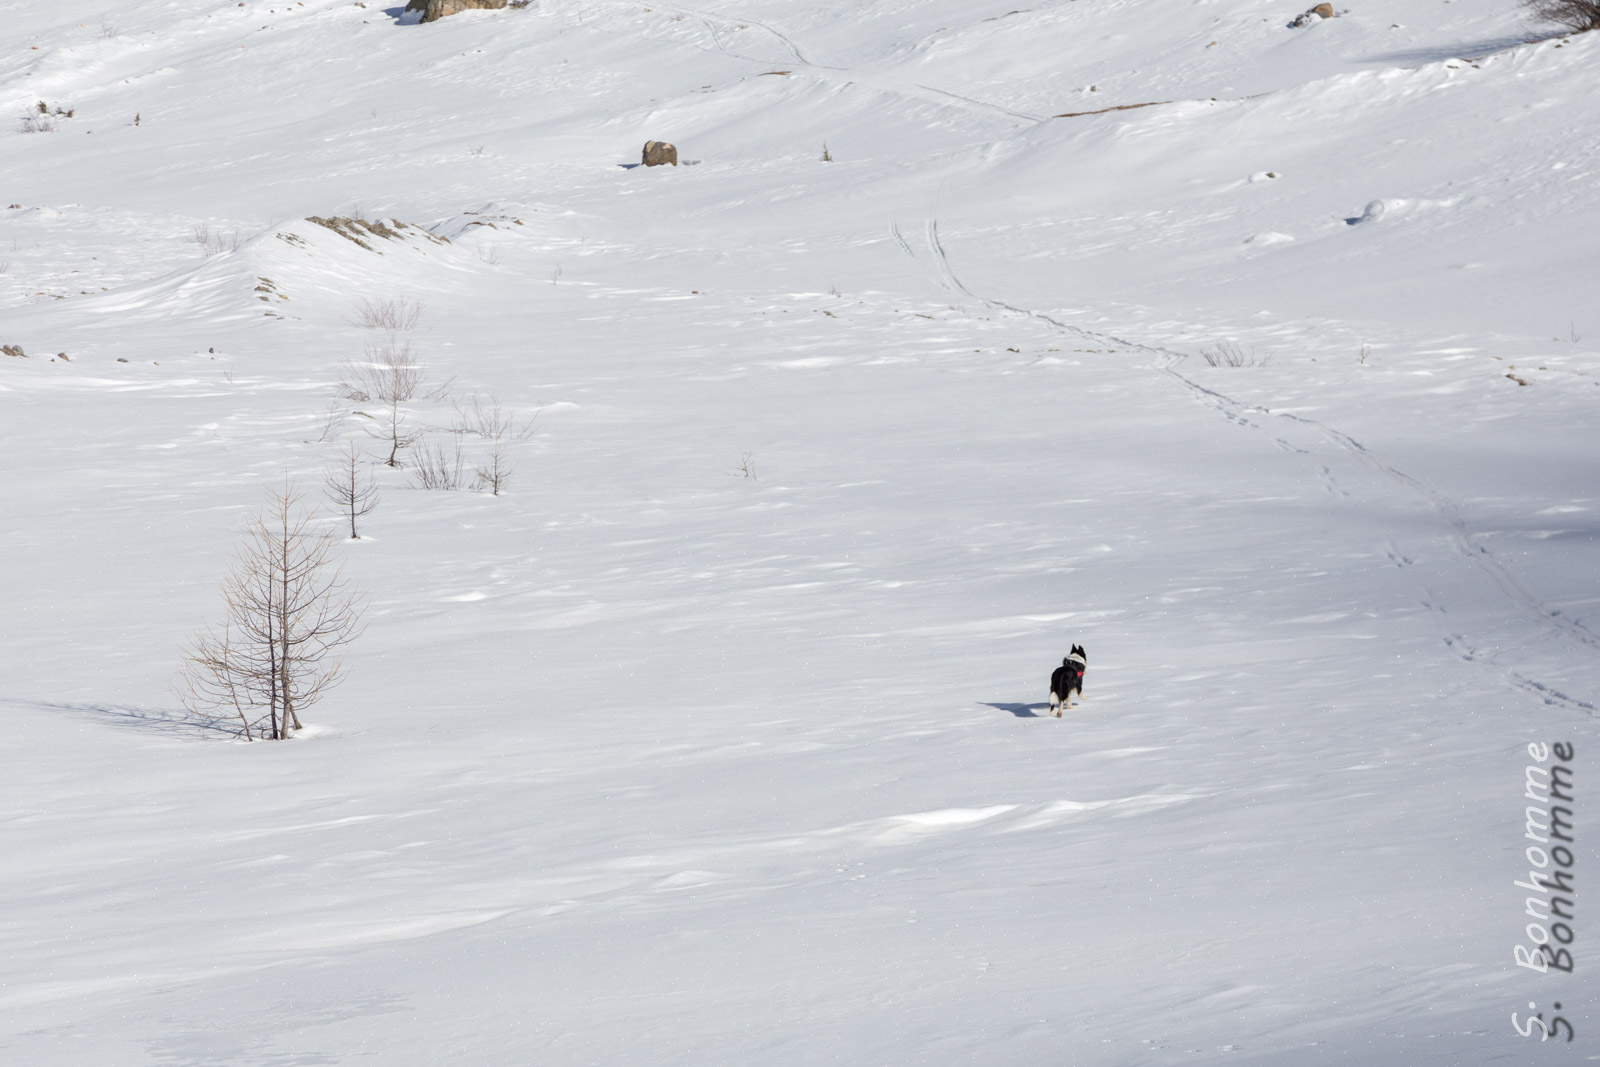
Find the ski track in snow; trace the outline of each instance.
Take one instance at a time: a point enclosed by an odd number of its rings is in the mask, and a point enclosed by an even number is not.
[[[1382,459],[1352,437],[1317,420],[1289,412],[1279,412],[1243,402],[1193,380],[1176,369],[1186,354],[1063,323],[1047,314],[973,292],[954,271],[939,235],[937,217],[930,216],[924,224],[924,240],[932,262],[935,281],[948,291],[971,298],[993,309],[1042,321],[1059,332],[1091,342],[1147,352],[1156,357],[1154,368],[1235,424],[1252,429],[1265,429],[1252,415],[1279,419],[1313,430],[1326,441],[1424,503],[1445,525],[1458,555],[1488,577],[1498,591],[1520,614],[1546,631],[1600,653],[1600,637],[1581,623],[1543,604],[1488,549],[1475,542],[1455,501]],[[1477,655],[1460,635],[1446,635],[1443,640],[1466,661],[1492,666],[1510,687],[1537,697],[1541,702],[1596,716],[1595,703],[1572,696]],[[916,262],[921,262],[895,221],[889,226],[895,243]],[[1427,596],[1421,602],[1437,617],[1441,611],[1435,599]],[[1321,469],[1331,488],[1331,475],[1325,466]],[[1340,496],[1349,497],[1350,493],[1336,489]],[[1278,445],[1293,448],[1280,438]]]

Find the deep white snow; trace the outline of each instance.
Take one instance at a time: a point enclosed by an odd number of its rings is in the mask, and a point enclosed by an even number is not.
[[[0,345],[0,445],[6,550],[0,557],[0,1063],[25,1065],[614,1064],[1512,1064],[1596,1059],[1594,718],[1600,698],[1600,116],[1600,35],[1550,36],[1508,0],[1356,0],[1336,18],[1289,30],[1305,0],[820,0],[723,0],[716,6],[557,0],[419,25],[394,2],[11,3],[0,48]],[[289,744],[246,743],[187,714],[173,693],[183,642],[210,618],[249,514],[289,477],[312,495],[346,439],[378,447],[334,389],[346,361],[387,340],[412,345],[434,379],[537,419],[507,493],[431,492],[380,466],[381,505],[337,552],[372,600],[347,676]],[[1539,975],[1512,962],[1525,934],[1524,771],[1530,741],[1577,746],[1577,973]],[[1059,720],[1042,716],[1048,675],[1074,641],[1088,646],[1087,700]],[[1577,1038],[1558,1047],[1518,1036],[1510,1014],[1559,1003]],[[409,227],[365,249],[308,217],[398,219]],[[394,339],[358,323],[373,300],[421,306],[417,326]],[[675,142],[683,167],[633,168],[645,139]],[[448,400],[413,409],[447,446]],[[1220,345],[1254,365],[1208,367]]]

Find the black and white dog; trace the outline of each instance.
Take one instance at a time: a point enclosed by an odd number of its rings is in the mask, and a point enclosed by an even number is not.
[[[1049,698],[1050,712],[1056,717],[1061,717],[1063,707],[1071,708],[1070,696],[1075,690],[1081,701],[1084,675],[1086,671],[1086,653],[1082,646],[1074,644],[1068,656],[1062,661],[1062,665],[1054,670],[1051,677]]]

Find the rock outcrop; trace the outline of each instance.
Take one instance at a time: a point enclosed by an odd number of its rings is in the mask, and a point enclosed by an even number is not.
[[[678,166],[677,150],[675,146],[668,143],[656,141],[648,141],[644,146],[642,156],[642,165],[649,167],[667,164]]]
[[[489,9],[502,9],[508,7],[508,0],[410,0],[406,8],[407,12],[419,10],[424,12],[421,23],[427,23],[464,10]]]

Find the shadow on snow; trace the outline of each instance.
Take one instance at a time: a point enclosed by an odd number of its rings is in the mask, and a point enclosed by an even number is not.
[[[1362,61],[1370,63],[1423,64],[1458,59],[1469,61],[1479,59],[1524,45],[1567,36],[1564,32],[1529,37],[1525,36],[1494,38],[1471,42],[1462,42],[1454,45],[1380,53],[1365,57]]]
[[[69,702],[34,700],[14,700],[6,703],[53,712],[68,712],[87,715],[95,719],[115,726],[156,733],[183,734],[194,732],[233,739],[244,737],[240,723],[192,712],[182,708],[133,706],[91,702]]]
[[[981,702],[986,706],[1008,712],[1018,718],[1041,717],[1037,712],[1048,708],[1048,702],[1031,703]]]

